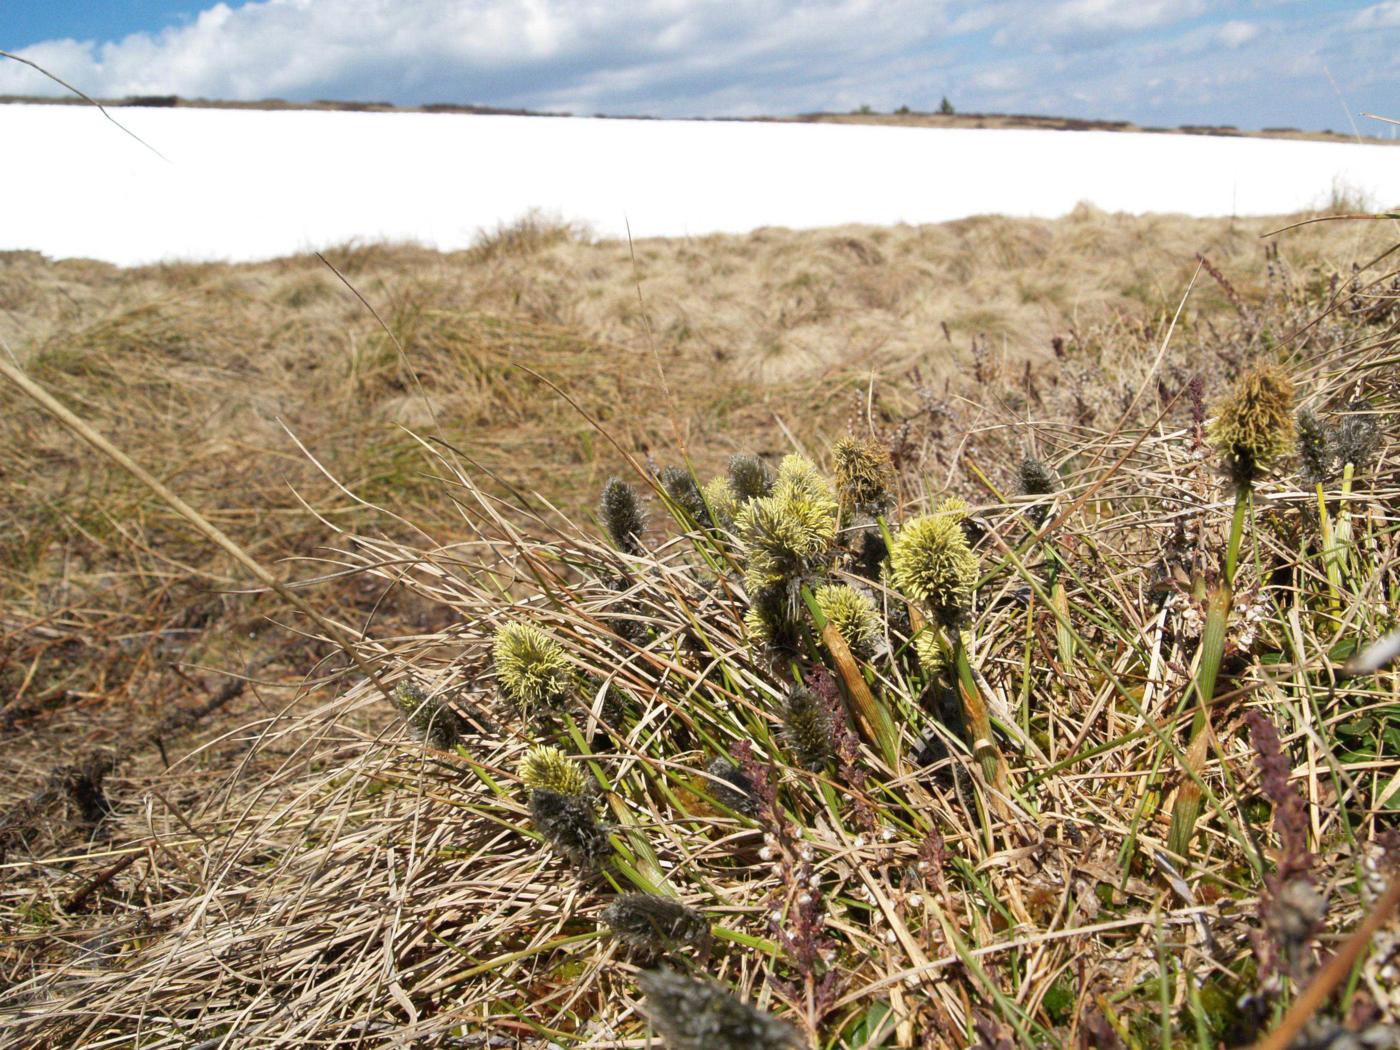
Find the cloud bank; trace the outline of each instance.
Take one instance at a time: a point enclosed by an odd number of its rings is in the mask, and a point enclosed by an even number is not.
[[[1132,119],[1144,123],[1221,123],[1346,128],[1349,110],[1400,111],[1400,51],[1390,30],[1400,26],[1400,0],[1363,6],[1271,0],[745,0],[414,0],[263,0],[234,7],[220,2],[181,25],[111,41],[53,39],[18,52],[94,95],[176,94],[212,98],[354,99],[400,103],[458,102],[585,113],[713,116],[897,107],[934,108],[945,94],[963,109]],[[0,62],[0,94],[51,94],[56,87],[17,63]]]

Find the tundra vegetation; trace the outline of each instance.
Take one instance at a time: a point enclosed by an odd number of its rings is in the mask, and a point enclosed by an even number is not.
[[[456,256],[369,246],[250,266],[186,265],[131,270],[13,255],[0,260],[0,351],[188,500],[319,612],[308,617],[205,544],[169,507],[11,389],[2,394],[4,763],[1,1040],[11,1046],[626,1046],[657,1037],[668,1047],[1234,1046],[1270,1036],[1297,1047],[1397,1045],[1400,677],[1360,653],[1396,630],[1400,295],[1386,223],[1318,223],[1261,240],[1268,223],[1107,216],[1084,209],[1056,223],[981,219],[922,229],[857,229],[616,245],[533,219]]]

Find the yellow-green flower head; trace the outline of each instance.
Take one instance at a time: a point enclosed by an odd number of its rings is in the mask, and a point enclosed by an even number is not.
[[[969,611],[978,576],[979,562],[962,531],[961,522],[966,512],[966,504],[959,500],[948,500],[933,513],[906,523],[896,539],[891,555],[892,580],[899,591],[937,615],[943,623],[954,623]]]
[[[933,676],[942,671],[948,664],[948,653],[935,630],[925,629],[914,638],[912,645],[920,666],[926,674]]]
[[[828,584],[817,588],[813,595],[823,618],[833,624],[841,634],[853,652],[865,656],[874,651],[882,636],[882,623],[875,602],[867,595],[845,584]]]
[[[859,512],[874,516],[886,512],[893,504],[893,493],[896,477],[890,454],[883,444],[870,438],[847,436],[837,441],[831,450],[835,464],[836,488],[842,510],[848,513]]]
[[[810,461],[798,454],[789,454],[781,461],[772,495],[779,495],[784,492],[793,496],[801,496],[817,503],[830,503],[834,511],[836,501],[834,491],[830,483]]]
[[[713,520],[722,527],[727,527],[732,524],[739,511],[739,500],[733,489],[728,477],[720,475],[714,478],[704,485],[701,491],[704,499],[709,508]]]
[[[548,746],[537,746],[527,753],[520,766],[520,777],[525,786],[531,789],[542,788],[562,795],[581,796],[587,792],[587,779],[576,763],[570,761],[560,749]]]
[[[736,523],[747,564],[746,580],[751,591],[795,581],[815,567],[828,552],[835,538],[837,506],[829,485],[806,460],[790,455],[784,460],[771,495],[747,502],[738,513]]]
[[[1275,366],[1260,365],[1242,374],[1208,426],[1207,437],[1209,443],[1223,454],[1237,481],[1248,483],[1274,460],[1290,451],[1293,445],[1294,431],[1293,407],[1294,387],[1287,375]]]
[[[494,660],[498,678],[506,695],[528,713],[543,707],[557,707],[572,694],[576,685],[576,675],[561,646],[543,630],[531,624],[516,622],[505,625],[497,633],[494,646]]]

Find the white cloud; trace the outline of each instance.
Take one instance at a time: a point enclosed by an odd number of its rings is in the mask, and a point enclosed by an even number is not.
[[[1383,0],[1385,1],[1356,12],[1350,22],[1350,27],[1359,30],[1365,30],[1385,28],[1400,28],[1400,0]]]
[[[1385,0],[1359,11],[1321,10],[1321,5],[1265,0],[626,0],[258,0],[235,7],[217,3],[186,24],[115,41],[49,41],[22,52],[92,95],[112,97],[151,93],[220,98],[350,99],[412,103],[443,101],[575,112],[674,116],[771,114],[856,108],[935,107],[945,94],[961,110],[1130,119],[1149,124],[1216,123],[1345,127],[1349,118],[1326,74],[1330,71],[1350,109],[1393,110],[1400,56],[1383,27],[1400,23],[1400,0]],[[57,87],[21,65],[0,61],[0,94],[55,94]]]
[[[1259,26],[1253,23],[1241,21],[1229,21],[1220,26],[1216,33],[1216,39],[1227,47],[1236,48],[1254,39],[1259,33]]]
[[[313,97],[474,102],[583,110],[602,108],[707,112],[732,83],[748,81],[804,90],[810,102],[823,102],[821,84],[842,69],[909,54],[942,28],[941,4],[906,0],[760,0],[738,4],[727,0],[456,0],[263,0],[234,9],[219,3],[188,24],[113,42],[64,41],[39,45],[20,52],[92,94],[111,97],[154,93],[226,98]],[[0,94],[45,91],[38,74],[11,63],[0,63]]]

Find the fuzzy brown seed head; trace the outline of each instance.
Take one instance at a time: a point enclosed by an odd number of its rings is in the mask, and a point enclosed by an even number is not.
[[[393,691],[395,701],[404,718],[418,735],[431,745],[443,750],[449,750],[456,744],[465,728],[460,717],[438,697],[429,696],[415,681],[403,680],[396,684]]]
[[[792,1050],[801,1045],[797,1032],[785,1023],[736,999],[728,990],[713,981],[693,978],[671,970],[659,969],[638,973],[638,983],[645,996],[644,1012],[663,1039],[667,1050]]]
[[[1310,409],[1300,409],[1296,418],[1296,427],[1301,468],[1300,472],[1304,480],[1313,485],[1326,482],[1331,477],[1331,451],[1327,429],[1324,423]]]
[[[645,517],[638,494],[632,486],[615,477],[608,480],[603,490],[599,510],[599,515],[609,535],[618,549],[627,554],[639,554],[641,549],[640,537],[645,527]]]
[[[738,813],[752,816],[756,810],[754,784],[744,772],[726,758],[719,756],[712,760],[706,768],[708,775],[703,784],[703,790],[717,802]]]
[[[948,624],[956,623],[969,611],[978,576],[979,560],[968,543],[961,523],[966,514],[966,505],[962,500],[949,499],[933,514],[906,523],[896,539],[891,556],[891,576],[896,588],[908,598],[922,605]]]
[[[731,456],[728,465],[728,476],[733,492],[740,501],[745,502],[769,495],[773,485],[772,473],[763,461],[752,455],[737,453]]]
[[[835,465],[836,488],[841,508],[845,514],[861,513],[873,516],[885,513],[893,505],[896,476],[890,454],[883,444],[870,438],[847,436],[837,441],[831,450]]]
[[[585,796],[566,795],[546,788],[535,788],[529,794],[529,810],[535,827],[550,846],[571,864],[584,871],[591,870],[612,851],[606,830],[599,824],[592,799]]]
[[[788,696],[783,712],[783,735],[798,764],[810,770],[817,771],[823,769],[832,756],[833,727],[827,706],[812,691],[796,686]]]
[[[1292,449],[1294,438],[1293,400],[1294,386],[1288,376],[1275,366],[1260,365],[1242,374],[1208,426],[1207,436],[1211,445],[1221,452],[1237,482],[1248,485],[1275,460]]]
[[[671,898],[648,893],[634,892],[619,895],[602,912],[602,919],[621,943],[639,956],[654,959],[671,951],[681,945],[702,946],[710,937],[710,926],[703,914]]]

